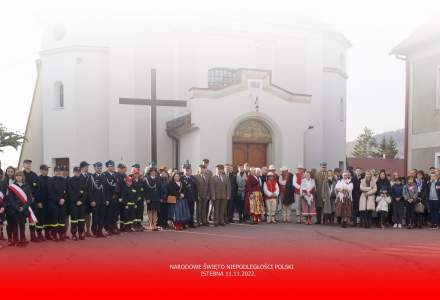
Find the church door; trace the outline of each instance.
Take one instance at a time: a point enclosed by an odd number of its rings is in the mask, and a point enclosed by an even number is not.
[[[267,165],[267,152],[266,154],[267,144],[262,144],[256,143],[258,144],[248,143],[233,143],[233,162],[234,166],[248,162],[251,166],[260,167]]]
[[[270,131],[264,123],[255,119],[249,119],[240,123],[234,131],[233,140],[233,147],[232,151],[233,155],[233,162],[234,166],[239,164],[248,163],[252,166],[257,167],[261,167],[267,165],[267,147],[272,141],[271,135]]]

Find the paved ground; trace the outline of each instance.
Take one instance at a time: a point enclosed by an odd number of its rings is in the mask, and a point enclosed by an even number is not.
[[[220,274],[203,273],[199,270],[171,270],[169,265],[180,264],[196,266],[206,264],[245,264],[294,266],[294,270],[255,270],[253,274],[240,273],[240,283],[271,279],[278,282],[293,281],[302,284],[306,282],[322,282],[321,287],[328,283],[328,288],[337,288],[331,283],[340,278],[355,278],[359,280],[366,280],[372,285],[379,284],[382,278],[399,278],[401,284],[405,285],[405,278],[438,278],[440,274],[440,231],[427,229],[417,230],[341,228],[336,226],[285,224],[267,225],[231,224],[224,227],[203,227],[178,232],[172,231],[129,233],[104,239],[94,239],[90,238],[85,241],[49,242],[32,244],[24,248],[9,247],[4,244],[0,252],[0,264],[3,273],[8,271],[14,275],[7,278],[12,282],[15,275],[31,273],[44,275],[45,280],[68,282],[74,276],[85,278],[99,278],[107,283],[116,282],[129,278],[150,282],[183,278],[194,283],[209,275],[211,280]]]

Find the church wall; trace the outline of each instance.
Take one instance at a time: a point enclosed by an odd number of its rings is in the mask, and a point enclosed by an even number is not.
[[[302,163],[303,155],[303,139],[302,128],[308,119],[309,109],[310,104],[296,103],[291,103],[265,92],[261,92],[260,97],[260,109],[257,113],[249,98],[249,91],[244,91],[217,99],[192,99],[193,107],[192,120],[195,126],[200,127],[200,153],[201,157],[209,157],[213,165],[232,161],[232,133],[236,125],[247,118],[256,118],[261,120],[267,124],[273,133],[274,160],[267,163],[275,163],[279,168],[282,164],[293,168]],[[205,111],[211,111],[216,113],[206,115]]]
[[[194,173],[201,161],[205,157],[201,157],[200,150],[201,149],[200,130],[196,129],[182,136],[180,140],[180,164],[182,165],[188,160],[190,163]]]
[[[71,168],[78,164],[80,160],[95,160],[102,159],[108,156],[107,130],[107,89],[102,87],[107,85],[107,56],[106,51],[99,49],[92,49],[84,50],[78,49],[76,50],[62,51],[54,53],[42,54],[42,81],[44,148],[44,161],[52,163],[55,158],[69,157]],[[55,85],[57,81],[62,82],[64,87],[64,107],[60,108],[56,106],[55,91]]]

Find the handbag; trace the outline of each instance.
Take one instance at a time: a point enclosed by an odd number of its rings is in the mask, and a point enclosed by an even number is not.
[[[416,202],[415,208],[415,212],[418,213],[424,213],[424,206],[422,202],[418,202],[417,204]]]
[[[177,199],[176,196],[171,196],[171,195],[167,197],[167,203],[174,204],[175,204]]]

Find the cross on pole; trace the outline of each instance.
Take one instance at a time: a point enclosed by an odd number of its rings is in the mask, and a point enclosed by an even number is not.
[[[150,106],[150,126],[151,148],[151,161],[157,164],[157,109],[156,111],[157,106],[180,107],[184,107],[187,105],[187,101],[179,100],[160,100],[156,98],[156,70],[151,68],[151,99],[131,98],[119,98],[119,104],[133,105],[137,105]]]

